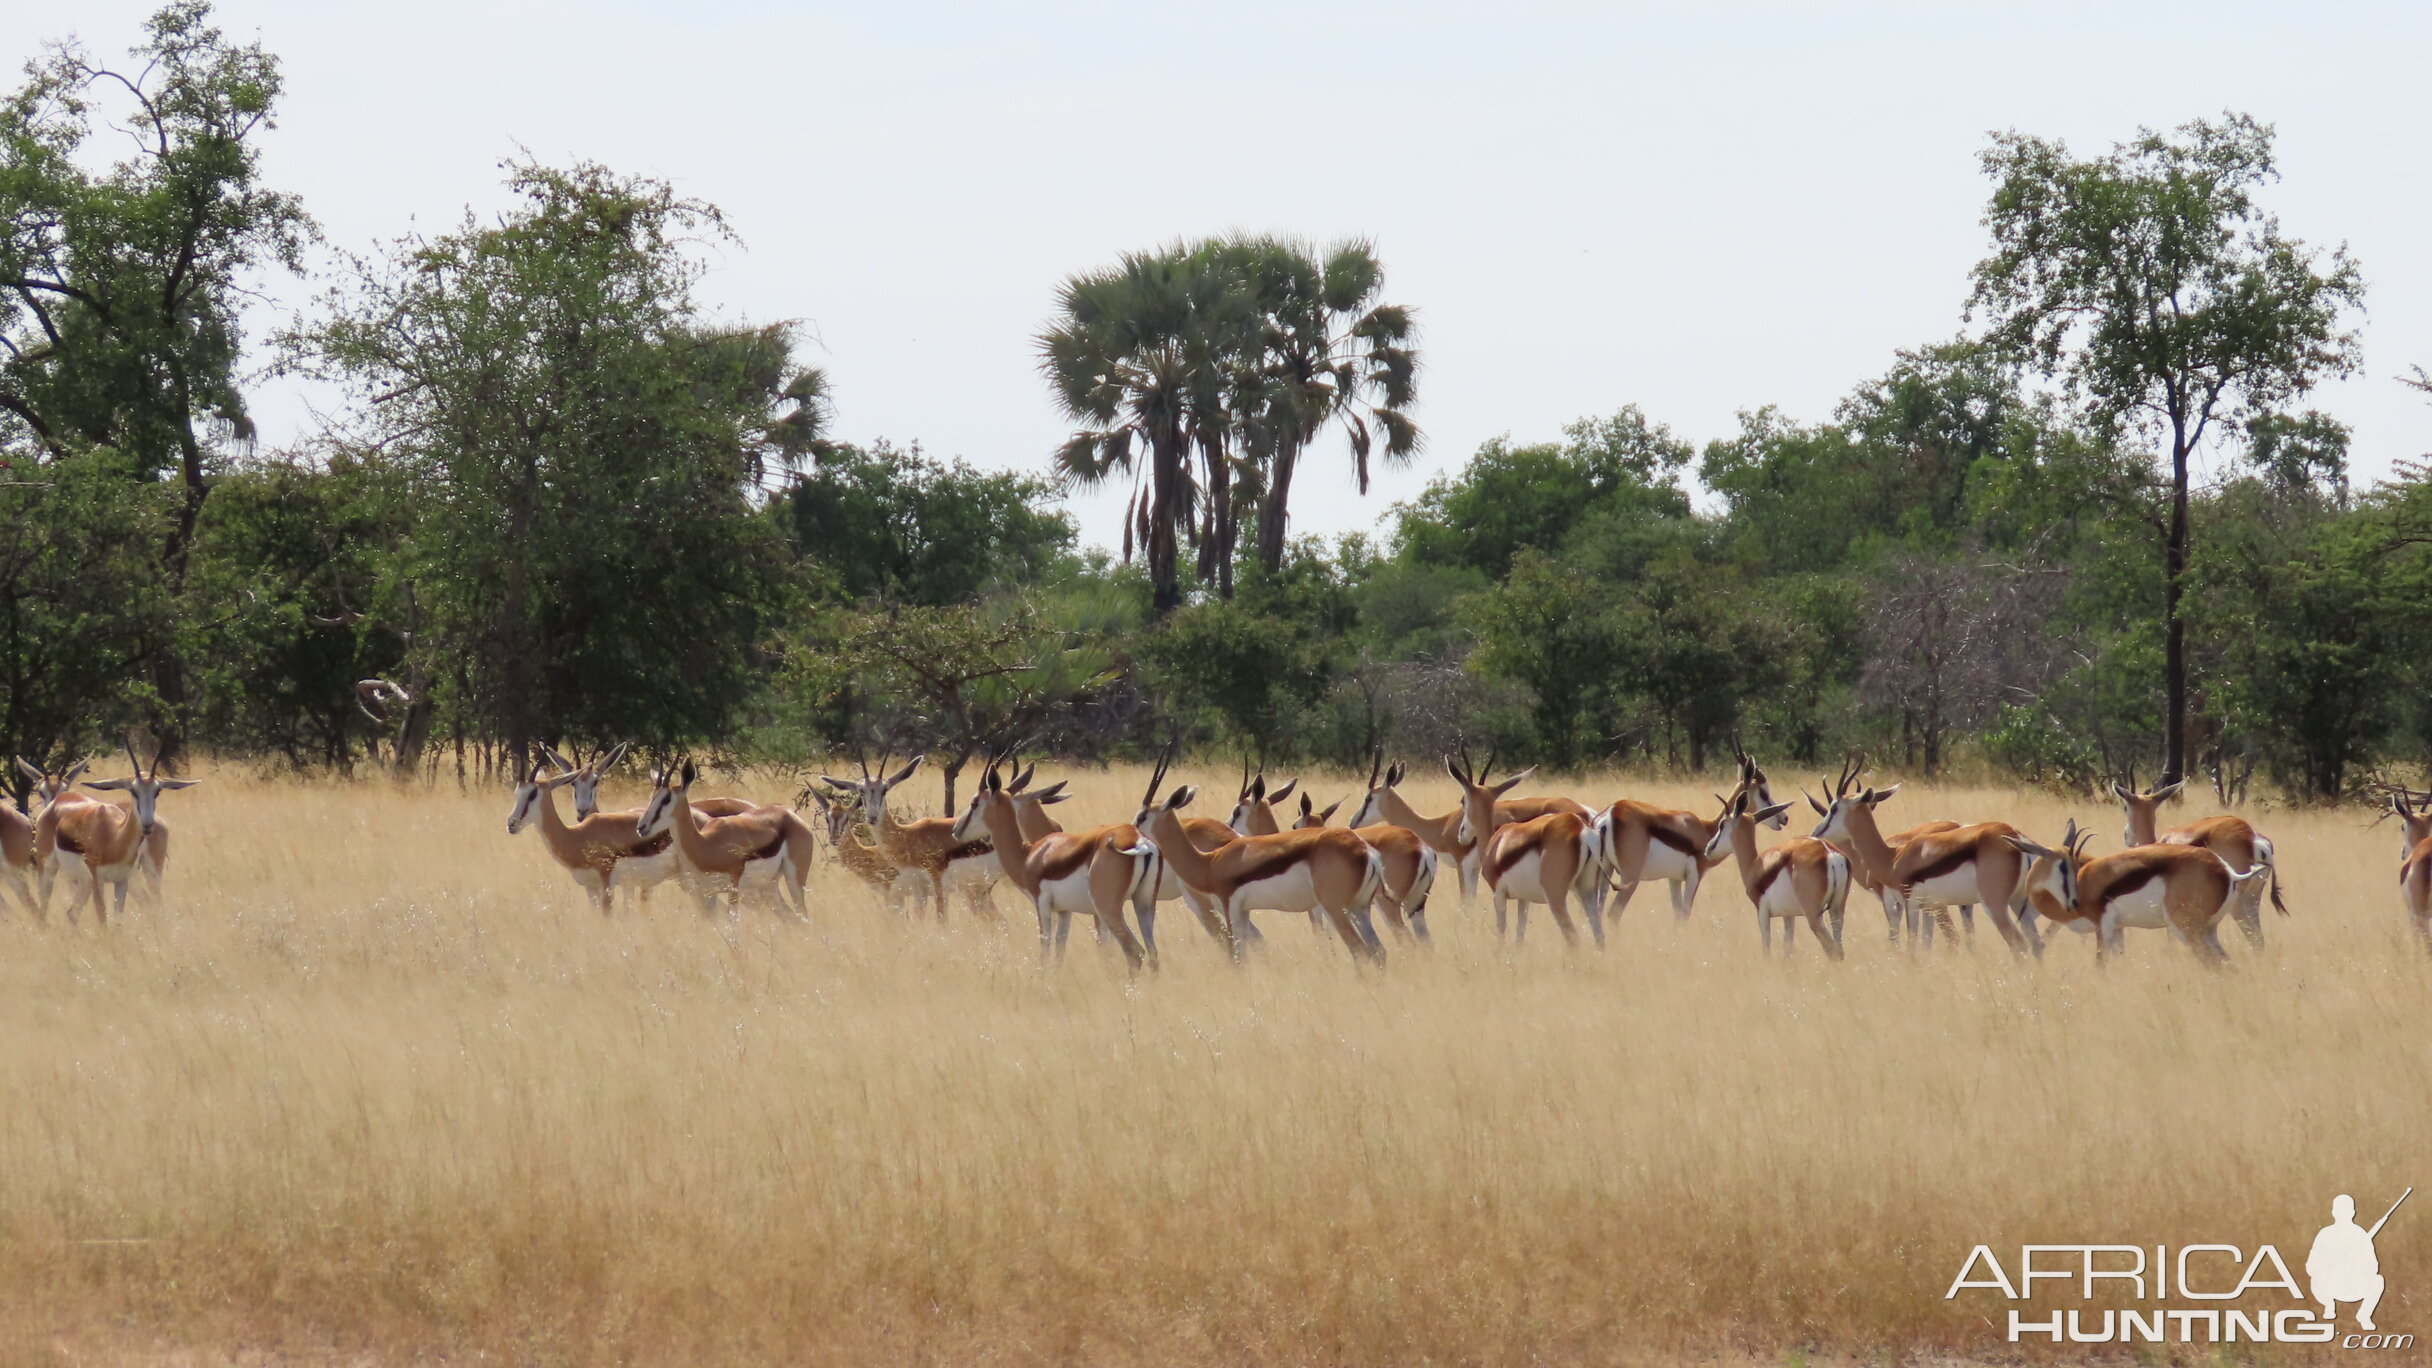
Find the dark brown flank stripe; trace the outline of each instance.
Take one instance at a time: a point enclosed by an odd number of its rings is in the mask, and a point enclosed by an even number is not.
[[[1498,882],[1527,854],[1542,850],[1543,841],[1532,839],[1525,841],[1510,841],[1500,846],[1496,853],[1500,855],[1492,872]]]
[[[1683,855],[1694,858],[1702,856],[1702,846],[1664,824],[1650,821],[1649,830],[1653,837]]]
[[[1977,857],[1977,846],[1973,840],[1957,847],[1950,853],[1915,871],[1906,878],[1905,886],[1909,887],[1951,874]]]
[[[1245,858],[1232,877],[1237,888],[1265,879],[1275,877],[1304,862],[1316,852],[1320,844],[1314,841],[1302,842],[1296,841],[1289,844],[1255,850]]]
[[[86,852],[65,829],[57,829],[55,833],[55,844],[57,848],[68,853],[81,856]]]
[[[2108,882],[2100,893],[2102,900],[2109,901],[2124,897],[2137,892],[2162,874],[2162,869],[2154,863],[2139,860],[2128,872]]]
[[[766,846],[746,857],[747,862],[774,858],[782,851],[786,843],[786,833],[780,826]]]
[[[1058,881],[1068,877],[1091,858],[1094,848],[1092,843],[1070,838],[1061,838],[1049,847],[1047,857],[1036,867],[1042,883]]]
[[[1750,893],[1751,902],[1760,902],[1770,886],[1791,863],[1781,850],[1766,852],[1768,858],[1760,865],[1758,878]]]

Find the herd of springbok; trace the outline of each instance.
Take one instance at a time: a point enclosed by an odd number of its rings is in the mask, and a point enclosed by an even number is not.
[[[1576,906],[1597,946],[1643,882],[1667,882],[1674,916],[1687,918],[1705,874],[1729,859],[1770,953],[1774,922],[1782,922],[1785,955],[1802,920],[1828,956],[1841,957],[1847,896],[1856,884],[1880,899],[1891,941],[1927,946],[1955,912],[1972,933],[1978,908],[2014,952],[2041,954],[2048,925],[2090,934],[2106,959],[2133,928],[2166,930],[2208,964],[2227,958],[2217,933],[2225,916],[2260,950],[2264,894],[2285,915],[2274,845],[2242,817],[2220,816],[2161,831],[2158,814],[2181,786],[2111,785],[2127,816],[2121,851],[2093,857],[2074,819],[2051,846],[2006,823],[1934,821],[1886,834],[1876,815],[1900,790],[1866,784],[1863,757],[1851,757],[1822,796],[1806,798],[1819,819],[1811,834],[1760,846],[1760,829],[1785,829],[1792,802],[1776,802],[1764,769],[1740,754],[1735,787],[1710,816],[1623,799],[1598,810],[1564,796],[1511,797],[1532,769],[1498,778],[1463,754],[1444,761],[1460,795],[1451,811],[1423,815],[1398,792],[1406,772],[1377,760],[1345,826],[1332,825],[1347,799],[1321,809],[1304,792],[1288,829],[1286,806],[1297,786],[1246,773],[1228,821],[1185,815],[1197,790],[1166,786],[1172,755],[1159,762],[1130,820],[1068,831],[1050,810],[1070,798],[1064,782],[1034,786],[1035,771],[992,760],[959,816],[902,821],[888,801],[923,763],[918,754],[892,772],[863,763],[857,779],[821,775],[792,806],[691,795],[698,771],[689,761],[658,768],[644,808],[601,812],[599,784],[627,753],[621,746],[578,764],[547,748],[516,787],[508,832],[537,824],[549,854],[608,912],[622,889],[641,895],[672,878],[707,910],[763,892],[794,917],[809,915],[804,881],[823,853],[900,912],[909,901],[945,918],[950,894],[994,921],[996,887],[1008,882],[1035,908],[1043,956],[1061,958],[1074,916],[1083,916],[1137,968],[1157,963],[1157,909],[1174,901],[1237,960],[1261,937],[1255,912],[1302,913],[1364,961],[1384,962],[1376,912],[1400,941],[1428,942],[1427,908],[1440,870],[1450,865],[1465,909],[1485,887],[1499,938],[1524,939],[1531,905],[1543,905],[1569,943],[1577,944]],[[157,799],[197,781],[163,777],[128,750],[132,776],[88,781],[82,761],[49,771],[19,759],[31,814],[0,804],[0,879],[40,918],[64,879],[70,919],[89,900],[98,921],[123,910],[133,881],[156,901],[170,848]],[[2432,950],[2432,794],[2389,788],[2388,811],[2405,829],[2400,890],[2416,934]],[[570,788],[575,819],[563,818],[554,795]]]
[[[1928,946],[1955,912],[1972,934],[1978,908],[2015,952],[2041,954],[2048,926],[2092,935],[2101,958],[2117,953],[2129,928],[2165,929],[2209,964],[2225,960],[2218,925],[2227,916],[2260,949],[2264,893],[2284,915],[2273,844],[2239,816],[2220,816],[2162,832],[2157,814],[2181,786],[2112,785],[2126,813],[2125,850],[2092,858],[2074,821],[2052,847],[2006,823],[1935,821],[1886,834],[1875,814],[1899,789],[1866,784],[1863,757],[1852,757],[1822,796],[1807,798],[1819,819],[1812,833],[1761,846],[1759,829],[1785,829],[1793,802],[1776,802],[1764,769],[1740,754],[1736,787],[1710,816],[1623,799],[1598,810],[1564,796],[1511,797],[1533,770],[1497,778],[1462,754],[1444,762],[1461,795],[1451,811],[1427,816],[1401,797],[1404,768],[1378,760],[1345,826],[1332,823],[1349,799],[1321,808],[1304,792],[1288,828],[1286,805],[1297,786],[1245,773],[1228,820],[1187,815],[1194,787],[1166,788],[1171,756],[1160,762],[1130,820],[1068,831],[1049,809],[1070,799],[1064,782],[1034,786],[1035,770],[992,760],[959,816],[902,821],[888,803],[923,760],[815,779],[794,807],[689,797],[697,772],[688,762],[656,771],[649,805],[633,812],[598,812],[598,781],[623,755],[621,748],[577,764],[549,751],[518,787],[509,832],[537,819],[551,852],[607,912],[618,893],[675,878],[705,906],[764,888],[791,914],[807,914],[804,883],[818,848],[894,908],[928,906],[943,920],[952,893],[976,915],[997,920],[993,890],[1008,882],[1035,908],[1043,956],[1062,956],[1074,916],[1083,916],[1136,967],[1157,963],[1157,910],[1174,901],[1237,959],[1262,938],[1253,913],[1302,913],[1365,962],[1385,959],[1375,914],[1399,940],[1428,942],[1427,906],[1440,869],[1453,870],[1465,909],[1484,885],[1499,937],[1524,941],[1531,905],[1542,905],[1570,944],[1580,940],[1575,908],[1597,946],[1643,882],[1667,882],[1674,916],[1686,919],[1705,875],[1727,860],[1738,875],[1768,953],[1779,920],[1787,955],[1802,921],[1828,956],[1841,957],[1847,899],[1854,884],[1880,899],[1890,940]],[[2402,885],[2417,928],[2432,948],[2432,794],[2392,798],[2409,831]],[[571,787],[576,820],[559,817],[551,793]]]

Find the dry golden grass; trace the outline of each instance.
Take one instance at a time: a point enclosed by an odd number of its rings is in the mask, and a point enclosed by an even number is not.
[[[1448,875],[1434,908],[1437,948],[1367,973],[1297,919],[1269,916],[1264,960],[1241,973],[1179,912],[1164,917],[1165,970],[1134,983],[1080,931],[1062,972],[1040,972],[1029,912],[1003,891],[1004,926],[894,922],[840,873],[816,876],[813,925],[706,922],[672,893],[603,923],[529,834],[505,837],[506,795],[253,781],[227,772],[163,804],[178,833],[165,904],[108,927],[0,921],[0,1362],[389,1362],[447,1355],[529,1363],[1559,1363],[2000,1357],[1985,1303],[1941,1297],[1974,1242],[2266,1238],[2300,1254],[2335,1190],[2370,1196],[2432,1179],[2424,1010],[2432,964],[2405,936],[2395,894],[2396,833],[2351,813],[2268,813],[2296,915],[2269,921],[2273,952],[2211,975],[2155,933],[2107,971],[2071,936],[2040,966],[2015,963],[1989,934],[1919,962],[1886,949],[1879,912],[1853,901],[1848,962],[1760,960],[1752,916],[1727,865],[1683,926],[1648,888],[1601,953],[1565,951],[1541,918],[1524,950],[1499,953],[1483,906],[1462,916]],[[2431,1330],[2432,1216],[2416,1211],[2383,1234],[2386,1327]],[[2012,819],[2049,839],[2065,808],[2048,796],[1909,788],[1885,815]],[[1067,820],[1127,818],[1140,775],[1082,776]],[[1706,788],[1611,778],[1576,791],[1703,802]],[[2115,848],[2116,812],[2075,807]],[[1425,811],[1450,805],[1443,781],[1411,789]]]

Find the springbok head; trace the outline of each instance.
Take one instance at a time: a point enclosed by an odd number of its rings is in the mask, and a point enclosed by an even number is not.
[[[689,786],[698,779],[698,768],[691,759],[687,758],[680,763],[672,761],[654,771],[651,795],[636,825],[638,835],[647,838],[671,827],[676,803],[680,799],[688,801]]]
[[[573,779],[573,771],[564,761],[553,756],[545,760],[535,760],[516,785],[513,805],[507,824],[507,831],[510,836],[517,834],[538,815],[543,803],[551,801],[547,795]],[[556,774],[547,773],[552,764],[558,769]]]
[[[1753,795],[1752,811],[1763,812],[1776,807],[1766,774],[1735,741],[1734,752],[1739,772],[1739,790]],[[1760,817],[1759,823],[1777,831],[1787,826],[1790,803],[1780,804],[1779,812],[1769,819]]]
[[[1341,799],[1321,810],[1316,809],[1312,797],[1304,792],[1300,799],[1299,817],[1294,824],[1294,829],[1309,829],[1327,826],[1333,816],[1347,800]]]
[[[1446,770],[1462,790],[1463,812],[1455,837],[1465,846],[1473,844],[1493,829],[1492,810],[1495,802],[1534,773],[1536,766],[1530,766],[1499,782],[1489,782],[1496,754],[1491,750],[1484,765],[1473,768],[1465,747],[1459,755],[1445,757]]]
[[[1736,831],[1744,819],[1753,826],[1764,825],[1778,829],[1788,821],[1786,815],[1792,804],[1787,802],[1776,805],[1763,802],[1757,790],[1744,786],[1736,793],[1723,802],[1722,813],[1704,849],[1703,858],[1710,864],[1734,852],[1738,838]]]
[[[15,762],[29,783],[31,796],[37,805],[51,803],[68,794],[81,776],[89,767],[89,761],[77,760],[66,764],[58,771],[47,772],[20,757]]]
[[[2087,861],[2085,850],[2095,833],[2079,827],[2073,817],[2068,823],[2060,849],[2042,846],[2023,836],[2008,837],[2011,845],[2030,860],[2020,884],[2033,905],[2044,915],[2052,916],[2077,906],[2080,869]]]
[[[1285,802],[1296,789],[1297,778],[1287,781],[1270,792],[1263,770],[1253,777],[1248,773],[1248,763],[1245,759],[1245,776],[1228,823],[1237,833],[1250,834],[1250,825],[1256,812],[1261,806],[1268,807],[1271,819],[1273,806]]]
[[[541,748],[552,763],[568,775],[575,816],[578,821],[588,819],[599,811],[599,786],[604,776],[615,769],[630,749],[630,743],[619,744],[579,764],[573,763],[546,746]]]
[[[2133,846],[2152,843],[2158,835],[2158,811],[2164,804],[2178,797],[2184,788],[2184,779],[2160,786],[2148,791],[2138,791],[2133,764],[2124,774],[2111,783],[2112,793],[2123,805],[2126,821],[2122,837],[2124,845]]]
[[[1808,801],[1822,819],[1811,834],[1813,838],[1847,845],[1852,840],[1851,825],[1853,820],[1872,822],[1874,808],[1897,793],[1899,785],[1878,789],[1865,787],[1861,781],[1866,765],[1864,753],[1856,752],[1846,758],[1841,772],[1832,789],[1832,800],[1828,805],[1810,794]]]
[[[1002,805],[1006,816],[1012,817],[1013,792],[998,765],[992,761],[987,767],[963,812],[951,830],[951,838],[957,842],[970,842],[987,838],[991,834],[988,822],[991,811]],[[1024,773],[1016,776],[1013,784],[1026,784],[1030,774]]]
[[[2432,837],[2432,792],[2417,794],[2402,786],[2387,786],[2389,807],[2381,821],[2393,815],[2400,819],[2404,831],[2401,858],[2409,857],[2417,845]]]
[[[1152,772],[1133,823],[1136,829],[1146,833],[1158,817],[1178,811],[1192,801],[1196,790],[1190,785],[1177,786],[1160,805],[1157,794],[1167,778],[1179,744],[1170,742]]]
[[[194,786],[200,780],[160,779],[158,754],[148,772],[129,743],[126,752],[135,771],[134,776],[124,779],[85,781],[83,786],[89,789],[128,792],[133,798],[134,813],[139,829],[148,837],[154,832],[157,820],[157,800],[162,792],[180,790]]]
[[[1349,824],[1353,829],[1381,823],[1384,819],[1382,805],[1385,793],[1397,787],[1405,777],[1404,767],[1398,763],[1389,767],[1385,766],[1383,750],[1379,749],[1372,757],[1372,767],[1361,802]]]
[[[907,780],[924,761],[925,753],[916,753],[892,776],[885,775],[885,766],[890,757],[882,752],[879,765],[874,771],[866,757],[857,752],[856,759],[861,775],[860,780],[842,779],[822,774],[820,780],[839,790],[857,796],[863,819],[876,828],[885,822],[887,799],[892,790]]]

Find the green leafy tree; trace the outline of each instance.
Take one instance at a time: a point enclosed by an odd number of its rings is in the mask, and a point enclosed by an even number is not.
[[[880,442],[868,448],[833,446],[771,506],[800,553],[830,569],[845,593],[856,599],[870,598],[935,607],[971,601],[995,584],[1035,582],[1056,559],[1070,553],[1075,533],[1070,517],[1052,507],[1056,487],[1040,476],[978,470],[961,461],[944,462]]]
[[[649,179],[621,177],[593,164],[561,170],[525,164],[511,169],[517,206],[492,224],[468,216],[454,232],[399,241],[382,261],[356,263],[353,282],[298,341],[317,368],[351,385],[366,444],[386,450],[402,465],[419,516],[399,571],[418,586],[423,625],[413,648],[454,689],[454,704],[520,765],[538,739],[633,739],[664,745],[721,739],[759,682],[759,650],[792,587],[778,527],[754,509],[764,475],[796,467],[817,445],[825,387],[793,361],[785,328],[736,328],[703,318],[692,294],[701,269],[687,245],[724,231],[717,211]]]
[[[1606,419],[1583,420],[1566,428],[1566,443],[1516,446],[1501,438],[1487,442],[1456,477],[1434,481],[1414,505],[1402,509],[1397,528],[1398,555],[1417,564],[1466,568],[1500,580],[1524,549],[1559,552],[1577,526],[1594,519],[1635,523],[1687,520],[1691,505],[1676,481],[1692,449],[1632,406]]]
[[[1999,134],[1982,159],[1995,188],[1986,214],[1994,251],[1975,268],[1971,309],[1985,316],[1988,342],[2006,355],[2062,381],[2099,426],[2151,438],[2159,448],[2163,490],[2164,773],[2169,780],[2185,776],[2190,686],[2183,601],[2190,562],[2190,472],[2195,453],[2219,423],[2277,411],[2323,378],[2353,370],[2357,342],[2342,320],[2362,300],[2362,277],[2342,249],[2322,257],[2283,232],[2254,196],[2275,174],[2271,130],[2244,115],[2186,124],[2170,137],[2149,130],[2101,157],[2077,160],[2059,142],[2016,133]]]

